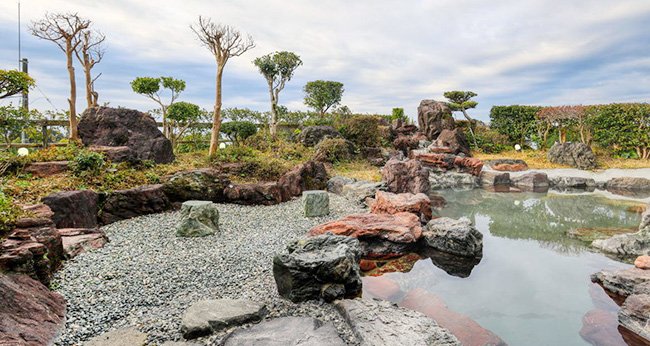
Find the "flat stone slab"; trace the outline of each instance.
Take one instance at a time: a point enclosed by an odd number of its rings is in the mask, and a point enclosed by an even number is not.
[[[321,320],[309,317],[284,317],[276,319],[265,321],[246,329],[239,329],[227,336],[223,344],[225,346],[249,346],[253,345],[258,346],[345,346],[346,344],[339,336],[332,322],[324,324]]]
[[[220,299],[216,300],[208,300],[195,303],[188,308],[182,316],[181,331],[185,338],[191,339],[210,334],[232,326],[237,326],[246,323],[260,321],[268,312],[264,304],[259,303],[248,300],[236,299]]]
[[[108,332],[93,338],[82,345],[87,346],[127,346],[125,345],[134,346],[144,346],[147,340],[147,334],[138,331],[133,327],[126,328]]]
[[[439,326],[436,322],[419,312],[400,307],[390,302],[382,300],[357,298],[353,300],[342,300],[335,303],[336,306],[347,320],[362,346],[392,345],[407,346],[434,346],[461,345],[457,338],[449,331]]]
[[[302,198],[305,215],[307,217],[317,217],[322,216],[329,215],[329,196],[326,191],[318,190],[314,190],[310,191],[304,191],[302,194]]]
[[[599,283],[607,290],[618,295],[626,297],[633,294],[635,286],[648,282],[650,282],[650,270],[645,270],[634,267],[632,268],[625,269],[614,272],[607,270],[603,270],[592,275],[591,277],[592,281]]]

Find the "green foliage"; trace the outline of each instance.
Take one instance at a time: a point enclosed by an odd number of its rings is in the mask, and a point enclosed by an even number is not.
[[[0,99],[15,95],[27,91],[35,86],[35,80],[26,73],[14,70],[0,70]]]
[[[255,154],[251,148],[243,146],[232,146],[232,145],[217,151],[215,155],[211,158],[213,162],[214,161],[225,162],[238,162],[248,158],[251,158],[255,156]]]
[[[375,147],[379,145],[381,141],[381,135],[379,129],[379,118],[374,116],[358,116],[347,119],[339,129],[339,130],[344,137],[354,143],[358,148],[365,147]]]
[[[270,118],[269,114],[265,114],[261,112],[248,109],[249,108],[226,108],[221,111],[221,116],[225,119],[232,121],[249,121],[258,124],[268,124]]]
[[[171,106],[185,88],[185,81],[171,77],[162,77],[158,78],[146,77],[137,77],[131,82],[132,90],[137,93],[150,98],[159,104],[162,108],[163,117],[166,118],[167,112],[167,108]],[[166,104],[162,102],[161,93],[164,91],[160,89],[168,89],[171,93],[170,102]]]
[[[460,111],[477,107],[477,102],[469,100],[473,97],[477,96],[477,94],[471,91],[450,91],[443,94],[449,101],[447,104],[451,109],[453,111]]]
[[[77,176],[98,176],[105,164],[105,159],[103,155],[99,153],[85,150],[79,153],[69,164],[72,173]]]
[[[14,228],[16,222],[24,213],[22,209],[12,201],[12,199],[4,194],[5,193],[0,192],[0,237],[9,232]]]
[[[168,119],[180,123],[186,123],[198,120],[201,116],[201,111],[200,107],[194,104],[186,102],[178,102],[171,105],[168,110]]]
[[[268,54],[253,60],[253,64],[258,67],[259,72],[263,75],[269,84],[270,89],[273,91],[283,89],[286,82],[291,80],[295,71],[302,63],[302,62],[299,56],[292,52],[283,51]]]
[[[5,143],[19,142],[21,137],[21,131],[25,130],[27,138],[30,142],[41,142],[43,133],[41,128],[36,121],[48,118],[57,119],[68,115],[49,112],[43,114],[38,111],[33,109],[28,111],[22,108],[16,108],[11,105],[0,107],[0,142]],[[63,134],[55,128],[49,126],[47,134],[50,142],[55,142],[65,137]]]
[[[248,121],[233,121],[231,122],[223,123],[221,126],[220,131],[226,135],[229,138],[234,141],[237,146],[240,142],[253,135],[257,132],[257,127],[252,122]]]
[[[344,139],[339,138],[337,139],[326,139],[320,142],[316,148],[318,153],[324,155],[326,161],[332,163],[348,161],[351,158],[350,147],[349,143]]]
[[[513,145],[517,144],[524,145],[526,140],[535,134],[536,124],[536,114],[543,108],[538,106],[528,106],[515,105],[511,106],[492,106],[490,113],[490,127],[508,138],[508,144]]]
[[[489,154],[496,154],[508,150],[512,148],[508,141],[508,137],[500,134],[496,131],[484,125],[477,125],[474,131],[475,136],[473,136],[471,132],[467,130],[467,125],[462,127],[472,150],[479,149],[481,152]],[[474,142],[478,143],[478,148],[476,148]]]
[[[646,103],[630,103],[628,104],[615,104],[592,106],[587,106],[587,122],[591,128],[593,133],[593,138],[598,145],[603,148],[608,149],[613,153],[631,158],[635,157],[650,158],[650,104]],[[631,154],[636,152],[636,156]]]
[[[305,95],[304,103],[318,112],[320,117],[323,117],[329,108],[340,103],[344,90],[342,82],[331,81],[315,80],[307,83],[303,88]]]

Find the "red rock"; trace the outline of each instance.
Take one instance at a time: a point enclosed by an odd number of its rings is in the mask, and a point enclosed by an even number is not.
[[[32,346],[53,344],[55,338],[58,334],[63,324],[65,315],[65,300],[60,294],[50,291],[42,284],[24,275],[7,275],[0,273],[0,345],[13,346],[27,345]]]
[[[419,219],[415,214],[402,212],[393,215],[385,214],[355,214],[349,215],[342,219],[337,221],[332,221],[316,226],[310,231],[309,236],[314,236],[331,232],[337,235],[343,235],[355,237],[361,240],[371,238],[377,238],[386,240],[397,243],[415,243],[422,235],[422,228]]]
[[[56,223],[58,228],[82,227],[87,228],[97,227],[98,203],[98,195],[94,191],[88,190],[76,190],[74,191],[61,191],[49,194],[42,199],[43,203],[50,207],[54,214],[51,219]]]
[[[433,152],[442,153],[449,153],[455,155],[463,154],[468,157],[471,157],[469,143],[465,137],[461,129],[456,129],[452,130],[444,128],[436,139],[428,149]]]
[[[580,336],[586,341],[595,346],[627,346],[617,329],[618,325],[617,317],[615,312],[596,309],[588,312],[582,317],[583,326],[580,332]]]
[[[65,258],[70,259],[88,250],[101,248],[109,241],[108,238],[102,230],[98,229],[82,229],[77,228],[73,229],[60,229],[56,231],[61,235]]]
[[[65,172],[69,170],[69,161],[54,161],[52,162],[39,162],[26,164],[23,169],[23,173],[29,173],[37,177],[47,177]]]
[[[381,276],[377,277],[362,277],[363,287],[363,296],[368,296],[375,298],[386,300],[393,300],[397,299],[403,295],[400,285],[394,280],[385,276]]]
[[[394,147],[399,150],[405,154],[409,154],[410,150],[417,149],[421,140],[427,140],[427,137],[425,135],[416,132],[416,133],[410,136],[402,135],[400,134],[393,142]]]
[[[642,255],[642,256],[637,257],[635,261],[634,260],[634,264],[637,268],[644,269],[650,269],[650,256],[646,255]]]
[[[451,331],[464,346],[506,346],[507,344],[494,333],[482,327],[473,320],[463,315],[454,312],[448,309],[446,305],[435,295],[420,288],[416,288],[406,294],[404,298],[398,305],[421,312],[436,321],[441,326]]]
[[[137,157],[137,152],[127,146],[92,146],[88,148],[95,152],[103,154],[105,158],[114,163],[127,162],[135,162],[140,161]]]
[[[441,171],[456,171],[468,173],[478,176],[482,170],[483,162],[479,159],[468,157],[462,157],[449,154],[429,153],[417,153],[411,152],[411,158],[421,161],[423,165],[434,168]]]
[[[515,172],[528,170],[528,167],[522,164],[498,164],[500,165],[496,165],[492,166],[493,169],[498,171],[502,171]]]
[[[312,190],[323,190],[327,187],[328,175],[325,167],[322,162],[307,161],[294,167],[280,178],[277,185],[282,189],[283,200],[287,200],[292,197],[301,195],[303,191]]]
[[[423,258],[419,255],[414,253],[410,253],[399,257],[386,260],[382,261],[377,259],[375,262],[375,268],[371,270],[364,273],[364,275],[369,276],[380,276],[387,273],[399,272],[404,273],[410,272],[416,262]]]
[[[101,224],[109,224],[118,221],[144,215],[159,213],[171,209],[172,205],[165,193],[163,184],[157,184],[155,185],[147,185],[125,190],[118,190],[108,193],[105,200],[102,208],[101,219]],[[96,225],[86,226],[73,225],[67,227],[79,227],[92,228]],[[66,227],[58,225],[62,228]]]
[[[589,288],[589,292],[592,302],[596,309],[617,312],[619,311],[620,307],[608,294],[606,290],[600,285],[596,283],[590,283]]]
[[[443,197],[439,196],[430,196],[431,201],[431,206],[434,208],[441,208],[447,205],[447,203],[445,199]]]
[[[428,170],[424,168],[420,162],[416,160],[400,160],[393,158],[387,162],[381,171],[382,176],[382,180],[386,185],[388,191],[395,193],[428,193],[430,189],[429,176]]]
[[[428,222],[432,217],[431,201],[427,195],[420,193],[416,194],[406,193],[395,194],[389,192],[377,191],[374,203],[370,205],[371,213],[382,214],[395,214],[401,212],[408,212],[418,215],[423,223]]]
[[[377,267],[376,263],[374,261],[370,260],[362,259],[359,264],[360,270],[363,271],[369,271]]]

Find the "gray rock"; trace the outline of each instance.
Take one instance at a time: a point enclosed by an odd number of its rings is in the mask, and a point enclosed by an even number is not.
[[[89,340],[82,345],[86,346],[140,346],[145,345],[147,338],[147,334],[137,331],[134,327],[120,329],[105,333]]]
[[[650,192],[650,179],[643,178],[625,177],[621,177],[619,178],[613,178],[608,181],[605,186],[608,191],[618,194],[625,195],[634,195],[634,192],[641,193],[646,192]]]
[[[327,215],[329,214],[329,196],[327,192],[319,190],[315,190],[313,191],[304,191],[302,195],[304,209],[306,217],[315,217]]]
[[[618,295],[625,297],[632,295],[636,286],[650,281],[650,270],[645,270],[634,267],[613,272],[608,270],[602,270],[592,275],[590,280],[602,284],[603,287],[609,291]]]
[[[339,131],[336,130],[333,126],[327,125],[314,125],[305,127],[297,137],[297,141],[308,147],[312,147],[320,143],[322,140],[327,139],[344,138]]]
[[[607,239],[597,239],[593,241],[591,245],[592,247],[608,253],[616,254],[620,256],[637,256],[650,254],[650,226],[635,233],[625,234],[619,234]]]
[[[216,204],[209,201],[187,201],[182,204],[181,211],[181,220],[178,227],[177,235],[183,237],[198,237],[210,235],[219,231],[219,212]]]
[[[488,166],[489,167],[493,167],[499,165],[505,164],[510,165],[520,164],[524,166],[528,167],[527,163],[523,160],[519,159],[494,159],[492,160],[484,161],[484,164]]]
[[[386,189],[393,193],[428,193],[430,189],[429,176],[429,169],[424,166],[419,160],[410,159],[406,160],[390,159],[381,170],[382,180],[386,185]]]
[[[432,100],[423,100],[418,107],[418,122],[420,131],[430,140],[435,140],[444,129],[453,130],[455,127],[455,122],[450,109],[446,104]]]
[[[547,174],[539,172],[531,172],[511,179],[513,185],[528,190],[537,191],[543,191],[548,190],[549,184],[548,178]]]
[[[185,338],[191,339],[221,331],[229,327],[241,325],[247,323],[260,321],[267,314],[268,310],[264,304],[242,299],[219,299],[217,300],[208,300],[195,303],[188,308],[182,316],[181,331]]]
[[[338,236],[329,233],[292,242],[287,247],[287,252],[276,255],[273,260],[273,272],[279,295],[294,302],[323,299],[328,302],[337,299],[359,295],[361,291],[361,284],[359,264],[361,252],[361,246],[356,238],[344,236]]]
[[[176,173],[170,176],[163,178],[164,190],[170,201],[175,202],[182,202],[190,200],[208,200],[214,202],[222,202],[225,200],[224,191],[230,182],[227,176],[218,170],[209,168],[201,168],[182,171]]]
[[[627,298],[621,308],[618,314],[618,320],[620,325],[624,327],[648,341],[650,341],[650,294],[646,293],[635,293]],[[647,291],[647,283],[636,286],[645,286],[645,290]],[[639,289],[635,289],[636,292]]]
[[[362,346],[395,345],[407,346],[438,345],[462,345],[450,331],[441,327],[434,321],[419,312],[400,307],[390,302],[381,300],[357,298],[353,300],[344,300],[334,303],[349,323]]]
[[[642,219],[639,228],[639,230],[643,230],[649,227],[650,227],[650,202],[647,207],[645,212],[642,215]]]
[[[551,177],[548,182],[551,187],[563,189],[594,189],[597,185],[594,179],[589,178],[577,177]]]
[[[469,173],[453,172],[438,172],[430,171],[429,176],[430,189],[439,189],[459,187],[462,188],[475,188],[479,186],[479,178]]]
[[[317,319],[309,317],[284,317],[266,321],[246,329],[238,329],[226,337],[221,345],[226,346],[249,346],[253,345],[258,346],[346,346],[345,342],[341,339],[336,330],[331,322],[326,324]]]
[[[92,228],[97,226],[98,222],[97,218],[98,212],[98,195],[94,191],[88,190],[76,190],[74,191],[61,191],[47,195],[42,200],[44,204],[48,205],[54,214],[51,218],[58,228]]]
[[[369,197],[373,198],[378,190],[386,191],[385,184],[380,182],[374,182],[367,180],[344,177],[334,177],[329,180],[327,184],[327,191],[344,196],[357,202],[362,203]]]
[[[547,153],[547,157],[550,162],[573,167],[580,169],[592,169],[596,168],[595,160],[595,156],[590,147],[586,144],[578,142],[569,142],[565,143],[555,143]]]
[[[465,219],[457,220],[446,217],[441,217],[428,222],[423,233],[423,241],[426,246],[443,252],[460,256],[471,257],[482,257],[483,239],[482,234],[472,225],[471,221]]]
[[[484,187],[503,186],[509,186],[510,182],[510,174],[506,172],[500,172],[482,171],[479,176],[479,181],[480,185]]]

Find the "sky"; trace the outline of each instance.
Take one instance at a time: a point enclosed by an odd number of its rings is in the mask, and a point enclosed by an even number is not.
[[[477,108],[468,112],[471,117],[487,122],[492,105],[566,105],[650,101],[650,0],[401,0],[326,0],[278,1],[244,0],[135,0],[21,0],[20,27],[18,21],[18,0],[0,0],[0,69],[16,69],[18,65],[18,27],[21,34],[21,56],[29,59],[29,71],[39,87],[30,93],[30,107],[42,110],[66,110],[69,89],[65,55],[54,43],[36,38],[28,33],[29,23],[43,18],[46,12],[73,12],[92,21],[93,27],[106,35],[107,51],[103,61],[93,69],[93,74],[102,73],[95,85],[100,103],[147,111],[157,107],[153,101],[132,91],[130,83],[134,78],[168,76],[184,80],[187,86],[179,99],[210,110],[215,103],[216,60],[196,38],[190,27],[201,15],[251,35],[256,43],[255,48],[227,62],[223,81],[223,106],[265,111],[270,109],[268,85],[251,61],[257,57],[277,51],[291,51],[299,55],[303,62],[280,95],[280,103],[292,110],[306,110],[302,88],[310,80],[330,80],[343,82],[345,90],[341,103],[356,113],[390,114],[393,107],[401,107],[412,119],[417,119],[417,107],[422,99],[444,100],[443,92],[453,90],[470,90],[476,93]],[[82,67],[77,64],[78,110],[85,107]],[[0,100],[2,106],[18,99]]]

